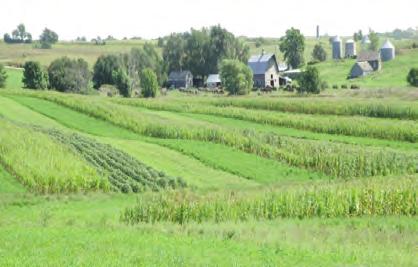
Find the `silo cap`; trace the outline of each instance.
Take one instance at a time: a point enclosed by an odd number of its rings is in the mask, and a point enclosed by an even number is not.
[[[388,40],[386,40],[386,41],[381,48],[384,49],[393,49],[395,48],[393,44]]]

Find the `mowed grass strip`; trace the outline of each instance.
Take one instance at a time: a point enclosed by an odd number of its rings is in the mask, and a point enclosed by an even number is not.
[[[5,168],[13,172],[22,184],[32,191],[43,193],[51,193],[104,190],[108,190],[108,183],[106,178],[101,178],[92,166],[76,155],[69,149],[54,142],[47,136],[25,127],[19,126],[4,119],[0,119],[0,160]]]
[[[156,143],[161,144],[170,148],[180,151],[185,154],[190,155],[203,162],[215,168],[224,170],[242,177],[262,183],[271,183],[287,181],[300,181],[312,179],[331,179],[323,174],[292,167],[274,160],[263,158],[253,154],[243,152],[223,145],[197,141],[168,139],[154,139]]]

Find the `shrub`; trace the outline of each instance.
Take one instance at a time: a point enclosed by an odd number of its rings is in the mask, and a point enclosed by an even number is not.
[[[131,95],[131,91],[130,80],[128,76],[125,71],[124,72],[121,68],[116,71],[113,72],[112,77],[115,83],[115,85],[121,95],[125,97],[130,97]]]
[[[122,68],[122,65],[119,58],[115,55],[101,55],[97,60],[94,66],[93,77],[94,88],[96,89],[100,88],[100,86],[104,84],[108,84],[115,85],[114,77],[113,73],[120,71],[118,70]]]
[[[50,65],[48,69],[50,88],[55,89],[62,92],[74,92],[79,93],[87,91],[90,79],[90,73],[88,68],[88,64],[85,60],[81,59],[71,59],[67,57],[63,57],[53,61]]]
[[[342,86],[341,84],[341,89],[347,89],[349,87],[345,84],[343,84]]]
[[[339,86],[335,84],[331,87],[334,89],[339,89]]]
[[[407,78],[408,83],[412,86],[417,87],[418,87],[418,68],[412,68],[409,72]]]
[[[23,83],[25,88],[34,89],[47,89],[48,85],[48,74],[42,70],[41,66],[39,62],[31,61],[29,61],[24,64]]]
[[[158,83],[157,76],[154,71],[148,68],[145,68],[141,73],[140,78],[140,82],[142,90],[142,95],[145,97],[155,97],[158,89]]]
[[[0,88],[4,88],[5,87],[5,83],[7,78],[7,75],[3,65],[1,63],[0,66]]]
[[[306,70],[301,76],[299,79],[299,84],[300,86],[298,92],[301,93],[305,92],[318,94],[319,92],[320,94],[320,81],[319,72],[317,68],[310,66],[308,66]]]
[[[221,79],[223,83],[224,88],[229,94],[234,95],[243,95],[249,93],[253,85],[253,75],[251,69],[246,65],[238,60],[224,60],[221,64],[220,71]]]
[[[329,86],[328,82],[324,81],[321,81],[321,90],[324,90],[329,88]]]
[[[352,84],[350,88],[353,89],[360,89],[360,87],[358,85],[354,84]]]
[[[322,62],[326,60],[327,56],[326,52],[322,45],[323,44],[316,44],[314,48],[312,53],[312,57],[315,61],[320,62]]]

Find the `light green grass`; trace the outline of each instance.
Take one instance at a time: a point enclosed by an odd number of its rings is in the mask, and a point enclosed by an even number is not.
[[[271,183],[295,181],[301,181],[313,179],[324,179],[328,177],[325,175],[302,169],[291,167],[273,160],[263,158],[256,155],[242,152],[222,145],[196,141],[165,139],[158,139],[156,142],[190,155],[209,165],[251,180],[262,183]]]
[[[9,68],[5,68],[7,75],[6,84],[5,89],[21,89],[23,86],[22,80],[23,76],[23,72],[21,69]]]
[[[24,187],[18,182],[18,180],[9,173],[0,165],[0,194],[7,193],[19,193],[24,192],[26,191]]]

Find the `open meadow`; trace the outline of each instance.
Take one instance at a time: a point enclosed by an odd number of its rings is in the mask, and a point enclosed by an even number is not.
[[[6,89],[0,91],[0,266],[82,265],[87,266],[208,266],[417,266],[416,242],[418,238],[417,208],[418,180],[418,114],[417,91],[413,89],[359,91],[329,90],[318,96],[297,96],[282,92],[271,95],[253,95],[240,97],[215,96],[210,94],[190,95],[174,91],[154,99],[138,99],[110,98],[21,89],[21,70],[7,69],[10,79]]]

